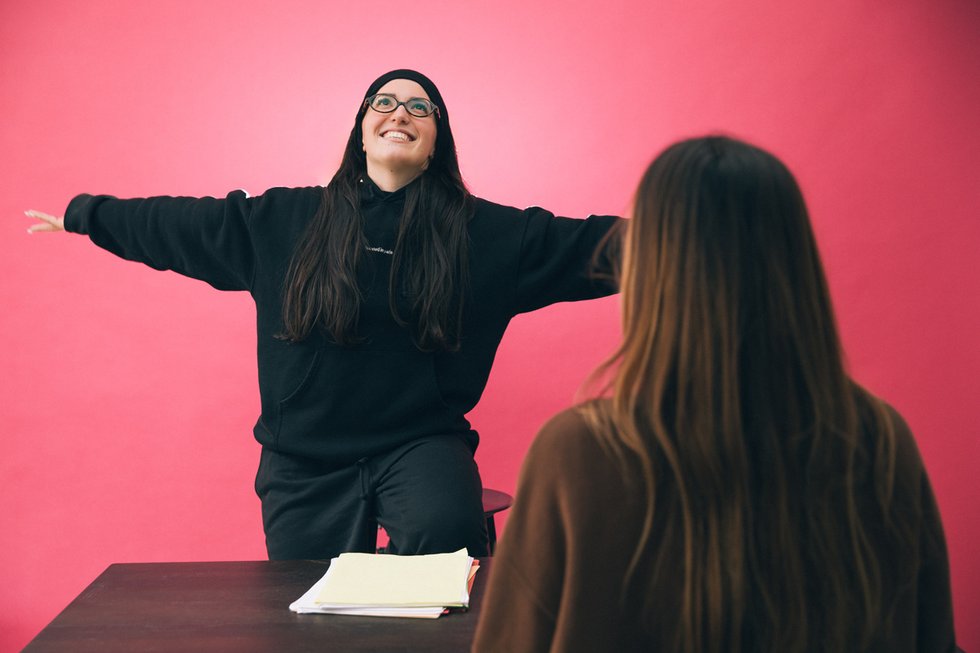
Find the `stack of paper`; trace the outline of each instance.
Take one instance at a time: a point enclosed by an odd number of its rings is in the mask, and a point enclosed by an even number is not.
[[[290,609],[299,613],[321,613],[355,615],[436,618],[448,607],[468,607],[470,581],[477,567],[464,548],[454,553],[409,556],[357,553],[345,553],[333,559],[325,575],[301,597],[290,605]]]

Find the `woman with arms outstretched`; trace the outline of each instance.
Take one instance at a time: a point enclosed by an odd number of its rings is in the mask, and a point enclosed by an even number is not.
[[[613,286],[591,276],[592,254],[617,219],[598,215],[582,220],[555,217],[542,209],[517,210],[473,197],[462,182],[446,104],[432,80],[412,70],[395,70],[373,81],[360,104],[339,170],[325,188],[277,188],[252,199],[239,190],[222,199],[165,197],[123,200],[103,195],[79,195],[71,201],[63,219],[34,211],[34,231],[66,230],[87,235],[98,245],[122,257],[203,280],[220,289],[249,291],[256,303],[261,413],[253,431],[263,448],[255,488],[261,500],[268,553],[272,559],[329,558],[343,551],[370,551],[379,522],[388,532],[392,553],[430,553],[467,548],[474,557],[488,553],[479,473],[473,457],[479,438],[465,417],[481,397],[502,333],[513,316],[556,302],[591,298],[613,293]]]

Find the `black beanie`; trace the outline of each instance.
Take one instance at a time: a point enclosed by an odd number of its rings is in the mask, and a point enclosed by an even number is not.
[[[436,158],[441,158],[439,153],[448,149],[455,152],[455,145],[450,126],[448,112],[442,97],[436,85],[427,77],[421,73],[408,69],[397,69],[384,74],[371,83],[364,96],[365,99],[379,91],[389,81],[397,79],[406,79],[418,83],[425,91],[430,99],[439,109],[439,114],[436,121],[437,127],[436,150],[435,154]],[[358,132],[363,109],[363,104],[358,113]]]

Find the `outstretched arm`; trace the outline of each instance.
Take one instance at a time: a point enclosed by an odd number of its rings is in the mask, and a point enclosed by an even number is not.
[[[234,191],[225,198],[159,197],[121,199],[106,195],[78,195],[69,204],[63,218],[34,210],[25,213],[37,221],[28,231],[65,231],[87,235],[93,243],[124,259],[140,262],[158,270],[171,270],[183,275],[202,280],[221,290],[249,290],[254,268],[253,244],[249,224],[252,205],[244,192]]]
[[[24,214],[39,221],[30,225],[26,231],[30,234],[37,232],[53,232],[64,231],[64,218],[51,215],[40,211],[32,210],[27,210]]]
[[[518,312],[528,312],[556,302],[589,299],[611,294],[616,291],[611,260],[615,241],[609,231],[619,228],[620,220],[611,216],[591,216],[584,220],[558,217],[540,208],[532,207],[524,211],[525,228],[521,249],[521,261],[517,289]]]

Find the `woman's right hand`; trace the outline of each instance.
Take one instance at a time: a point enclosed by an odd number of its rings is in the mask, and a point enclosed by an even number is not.
[[[64,218],[55,216],[34,210],[28,210],[24,213],[29,217],[37,219],[39,222],[33,224],[27,229],[28,233],[43,232],[51,232],[64,231]]]

